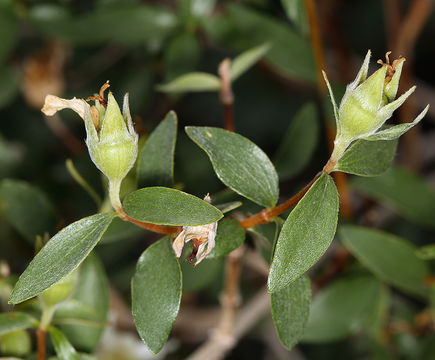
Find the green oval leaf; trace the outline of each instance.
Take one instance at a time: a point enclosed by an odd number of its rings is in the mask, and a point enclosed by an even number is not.
[[[424,280],[428,273],[428,268],[426,263],[415,255],[416,247],[404,239],[400,238],[388,233],[356,226],[345,225],[339,228],[339,235],[342,242],[356,258],[377,276],[388,283],[405,291],[420,295],[426,294],[426,290],[424,286]]]
[[[0,335],[14,331],[27,329],[30,328],[36,328],[38,325],[38,321],[33,317],[25,313],[15,312],[11,312],[9,313],[4,313],[0,314]]]
[[[256,145],[241,135],[222,129],[211,127],[194,127],[190,126],[185,128],[186,132],[190,138],[202,148],[208,155],[215,171],[220,180],[226,185],[239,194],[261,205],[268,207],[272,207],[276,204],[278,197],[278,177],[273,165],[265,153]]]
[[[221,88],[221,83],[220,79],[216,76],[211,74],[199,72],[193,72],[181,76],[176,78],[170,82],[166,84],[158,86],[158,90],[162,92],[171,93],[197,92],[208,91],[217,91]]]
[[[45,232],[54,233],[58,220],[54,208],[45,195],[40,190],[29,184],[23,181],[11,180],[7,179],[0,182],[0,206],[2,211],[11,225],[23,236],[33,244],[37,235],[44,235]]]
[[[377,176],[385,172],[390,167],[395,155],[397,146],[398,140],[386,141],[374,141],[358,140],[348,148],[333,170],[363,176]]]
[[[99,214],[84,218],[70,225],[63,229],[47,242],[47,243],[34,258],[21,276],[16,284],[9,300],[13,305],[22,302],[39,294],[75,270],[88,255],[100,239],[115,215],[111,213],[109,214]]]
[[[162,348],[166,341],[179,310],[182,290],[182,282],[180,266],[174,252],[169,238],[166,237],[147,248],[141,256],[137,264],[136,272],[132,280],[132,310],[135,323],[139,334],[147,347],[154,353],[158,353]]]
[[[320,131],[316,108],[313,103],[308,103],[302,107],[295,116],[290,125],[275,155],[274,160],[275,165],[281,180],[288,179],[297,174],[308,164],[316,148],[318,138]]]
[[[351,186],[356,191],[380,201],[388,204],[402,216],[418,223],[428,226],[435,227],[435,192],[424,179],[403,168],[393,166],[393,167],[381,176],[372,178],[366,178],[360,177],[352,179]]]
[[[72,297],[58,306],[55,315],[55,321],[58,322],[58,327],[67,337],[76,348],[88,352],[92,352],[98,344],[104,329],[104,325],[107,321],[107,316],[109,308],[109,284],[102,264],[96,255],[90,254],[80,267],[78,283]],[[68,319],[79,319],[79,321],[68,323]]]
[[[435,259],[435,244],[431,244],[418,248],[416,251],[416,255],[420,258],[424,260],[431,260]]]
[[[383,290],[382,284],[376,279],[370,276],[355,276],[353,277],[340,279],[320,291],[314,299],[311,305],[308,322],[302,342],[318,343],[336,341],[344,338],[351,334],[358,332],[367,324],[367,319],[371,319],[374,311],[377,300]]]
[[[190,72],[194,70],[200,58],[201,52],[201,46],[195,33],[191,32],[182,32],[173,38],[172,38],[167,45],[164,53],[165,75],[165,83],[177,77]]]
[[[160,187],[150,187],[138,190],[127,195],[123,203],[124,211],[131,217],[137,220],[154,224],[178,226],[191,226],[202,225],[218,221],[223,215],[218,209],[206,202],[194,196],[175,189]]]
[[[51,325],[48,330],[54,347],[59,360],[81,360],[79,355],[63,333]]]
[[[139,187],[154,186],[172,186],[173,182],[174,154],[177,132],[177,115],[172,111],[167,114],[165,118],[156,128],[147,140],[139,155],[137,163],[137,177]]]
[[[309,277],[304,275],[286,287],[276,292],[271,294],[271,307],[274,324],[280,339],[282,343],[286,348],[291,349],[297,344],[302,337],[308,320],[311,297],[311,285]]]
[[[218,223],[217,233],[215,241],[216,245],[207,257],[208,258],[216,258],[225,256],[235,249],[239,247],[243,243],[245,239],[245,230],[241,226],[239,222],[235,219],[226,219]]]
[[[338,195],[336,187],[331,177],[324,173],[312,186],[290,214],[285,222],[278,239],[270,271],[268,282],[268,290],[273,293],[285,287],[306,272],[311,266],[315,264],[328,248],[333,239],[336,229],[338,213]]]
[[[245,51],[232,60],[231,65],[230,73],[231,77],[231,81],[234,81],[251,68],[256,63],[268,52],[271,47],[269,43],[264,44],[260,45]]]

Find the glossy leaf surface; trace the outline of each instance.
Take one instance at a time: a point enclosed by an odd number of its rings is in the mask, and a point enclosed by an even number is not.
[[[132,311],[137,329],[140,336],[148,348],[154,353],[158,353],[165,343],[179,310],[181,296],[182,284],[181,271],[169,238],[166,237],[147,248],[141,256],[137,264],[136,272],[132,280]]]
[[[244,137],[235,133],[222,129],[210,127],[194,127],[190,126],[185,128],[188,136],[206,152],[210,159],[217,175],[222,182],[236,192],[245,197],[263,206],[270,207],[276,204],[278,196],[278,177],[273,165],[265,153],[256,145]]]
[[[268,282],[268,289],[272,293],[282,289],[297,279],[309,269],[313,265],[314,265],[327,249],[332,241],[336,230],[338,211],[338,194],[333,180],[329,175],[323,174],[313,185],[292,211],[285,222],[278,239],[270,271]]]
[[[139,187],[154,186],[172,186],[173,182],[174,154],[177,131],[177,115],[172,111],[167,114],[165,118],[156,128],[147,140],[139,155],[137,162],[137,175]]]
[[[275,327],[282,343],[286,348],[291,349],[297,344],[302,337],[308,320],[309,311],[311,300],[311,285],[309,277],[304,275],[286,287],[276,292],[271,294],[271,308]]]
[[[131,217],[137,220],[155,224],[179,226],[191,226],[208,224],[219,220],[223,215],[218,209],[206,202],[194,196],[175,189],[160,187],[150,187],[141,189],[127,195],[123,203],[124,211]]]
[[[42,248],[29,265],[21,276],[16,284],[9,301],[14,304],[22,302],[39,294],[63,278],[77,268],[80,264],[88,255],[100,239],[112,220],[114,216],[113,214],[97,214],[80,220],[66,227],[49,240],[47,244]]]
[[[395,155],[398,141],[397,140],[385,141],[374,141],[358,140],[353,144],[352,144],[335,166],[334,171],[339,171],[362,176],[377,176],[385,172],[390,167]]]

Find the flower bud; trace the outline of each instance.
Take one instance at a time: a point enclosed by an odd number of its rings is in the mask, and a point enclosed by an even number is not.
[[[138,148],[137,144],[138,140],[138,136],[134,130],[130,114],[128,103],[128,94],[125,95],[124,101],[123,116],[118,105],[111,92],[109,92],[107,106],[107,110],[102,106],[97,107],[99,130],[95,128],[90,106],[85,108],[85,120],[87,135],[86,141],[91,158],[95,164],[107,177],[111,182],[119,182],[123,179],[134,164],[137,156]]]
[[[107,102],[104,97],[104,92],[109,86],[108,82],[101,87],[99,95],[87,98],[96,100],[95,106],[91,106],[85,101],[74,98],[70,100],[63,99],[50,95],[46,95],[45,104],[41,111],[50,116],[53,115],[58,111],[67,108],[72,109],[84,119],[87,135],[86,143],[92,160],[97,167],[109,179],[109,194],[112,205],[117,211],[122,212],[122,206],[119,197],[120,186],[122,181],[134,164],[136,160],[138,151],[138,136],[134,129],[130,113],[128,102],[128,93],[124,96],[123,113],[122,115],[118,104],[110,91]]]
[[[70,296],[71,296],[75,289],[78,278],[78,271],[76,270],[68,275],[64,278],[50,287],[41,294],[40,295],[40,299],[44,302],[44,306],[51,307],[65,300]]]
[[[427,111],[427,107],[418,117],[415,121],[404,126],[386,131],[377,132],[381,127],[415,90],[415,85],[395,100],[398,89],[402,69],[405,58],[395,59],[391,65],[389,59],[390,51],[386,55],[386,64],[379,60],[381,67],[367,79],[369,63],[371,53],[369,49],[361,68],[354,81],[347,86],[345,94],[342,99],[339,109],[337,109],[330,85],[324,72],[324,76],[333,104],[337,127],[337,134],[334,143],[334,150],[331,156],[332,164],[336,163],[343,154],[352,141],[359,139],[375,140],[396,138],[420,121]]]
[[[32,349],[32,345],[30,336],[27,331],[23,330],[16,330],[0,335],[0,354],[7,356],[21,357],[25,357],[31,353]]]

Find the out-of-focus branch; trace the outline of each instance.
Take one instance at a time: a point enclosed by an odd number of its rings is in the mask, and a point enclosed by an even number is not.
[[[218,71],[221,81],[220,99],[224,109],[224,128],[230,131],[234,131],[233,109],[234,97],[232,90],[231,79],[231,61],[228,57],[221,62],[219,66]]]
[[[230,351],[241,337],[245,334],[269,311],[270,305],[270,297],[265,286],[241,309],[235,320],[232,335],[232,342],[226,342],[221,338],[217,336],[211,336],[209,340],[205,342],[202,346],[189,357],[188,360],[201,360],[205,359],[210,360],[218,360],[223,358],[226,353]]]
[[[319,22],[315,0],[305,0],[305,6],[308,17],[310,29],[310,35],[316,68],[318,92],[322,100],[327,94],[327,88],[322,75],[322,70],[327,71],[325,58],[321,35],[321,31],[319,27]],[[337,172],[333,174],[340,195],[340,211],[345,218],[349,218],[352,217],[352,210],[348,190],[346,173]],[[326,119],[325,124],[328,141],[329,151],[332,152],[334,145],[335,132],[331,126],[328,119]]]
[[[405,67],[401,77],[399,92],[403,92],[413,85],[412,62],[413,49],[420,34],[432,10],[434,4],[434,0],[414,0],[409,7],[406,14],[400,22],[400,4],[395,0],[384,0],[385,14],[387,30],[390,45],[395,54],[406,57],[409,65]],[[403,160],[407,166],[415,170],[419,170],[422,166],[422,148],[419,139],[419,128],[415,127],[408,132],[403,136],[402,145],[405,149],[401,154]],[[412,121],[416,117],[417,113],[416,104],[412,97],[402,105],[398,111],[400,122],[404,123]]]

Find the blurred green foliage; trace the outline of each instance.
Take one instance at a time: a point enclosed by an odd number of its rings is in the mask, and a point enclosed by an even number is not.
[[[273,158],[280,177],[280,200],[285,200],[310,180],[329,158],[324,118],[333,119],[331,112],[317,92],[315,64],[310,38],[310,28],[302,0],[247,0],[237,1],[193,0],[142,1],[136,0],[27,0],[0,0],[0,259],[7,261],[13,274],[21,274],[33,256],[36,237],[53,236],[57,230],[95,212],[94,200],[77,184],[65,165],[65,159],[72,158],[79,173],[104,198],[105,184],[82,144],[85,134],[83,123],[74,113],[66,111],[50,120],[39,111],[48,92],[67,98],[85,98],[95,93],[108,78],[117,97],[128,91],[136,128],[144,141],[172,108],[178,115],[178,135],[175,147],[175,174],[165,174],[164,183],[169,184],[173,179],[176,187],[202,198],[209,191],[220,203],[242,200],[237,194],[227,191],[214,173],[208,157],[181,131],[186,126],[222,126],[223,110],[216,92],[165,94],[157,89],[189,71],[217,74],[217,66],[226,57],[234,58],[241,52],[266,43],[271,46],[263,60],[241,76],[233,86],[236,131],[251,140]],[[434,359],[434,302],[414,294],[388,271],[389,277],[370,262],[361,260],[380,244],[372,244],[373,249],[361,251],[344,242],[356,258],[349,258],[336,277],[325,283],[315,281],[334,267],[333,261],[328,261],[312,272],[314,298],[304,343],[297,348],[305,359],[391,359]],[[422,148],[418,174],[395,166],[381,177],[351,179],[355,223],[380,227],[414,246],[429,246],[435,241],[435,192],[432,181],[435,168],[434,129],[433,115],[429,114],[415,143]],[[130,283],[137,259],[159,236],[115,219],[95,251],[97,256],[84,261],[80,275],[83,279],[75,295],[60,307],[54,322],[78,351],[93,352],[107,318],[109,283],[129,301]],[[390,48],[386,27],[388,13],[377,0],[336,1],[318,1],[320,21],[333,87],[342,88],[356,70],[353,58],[361,58],[369,47],[378,59]],[[222,260],[205,260],[197,269],[182,261],[184,302],[197,309],[217,304],[222,285]],[[429,97],[434,98],[435,74],[432,64],[435,18],[431,13],[407,64],[420,82],[424,80]],[[227,358],[256,356],[279,345],[264,336],[269,330],[260,323],[258,336],[248,335]],[[275,238],[275,226],[270,224],[247,234],[248,248],[261,248],[269,257]],[[246,266],[243,272],[242,297],[248,301],[263,282]],[[0,303],[4,311],[11,288],[0,273]],[[242,198],[244,213],[256,213],[261,207]],[[136,176],[144,182],[149,179],[141,173],[132,175],[126,191],[134,189]],[[54,347],[68,343],[53,330]],[[433,255],[421,266],[433,273]],[[184,358],[183,343],[171,358]],[[39,316],[39,309],[31,304],[23,305]],[[262,350],[253,355],[248,340]],[[395,243],[387,251],[383,256],[394,256]],[[408,148],[399,146],[399,161]],[[23,321],[33,326],[34,319],[26,316]],[[409,263],[395,264],[406,272]],[[412,1],[399,1],[405,10]],[[71,314],[82,322],[71,324]],[[278,303],[275,308],[285,308],[289,304]]]

